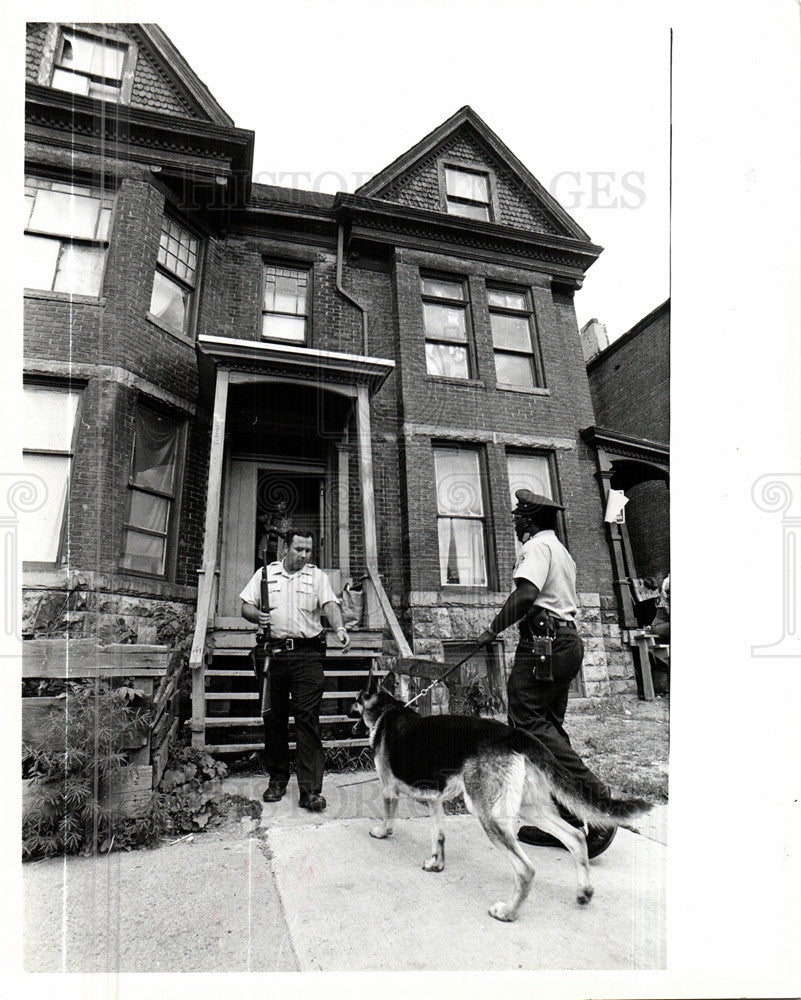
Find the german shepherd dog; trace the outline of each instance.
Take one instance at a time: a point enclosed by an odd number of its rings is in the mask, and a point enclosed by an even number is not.
[[[444,870],[443,803],[462,794],[468,811],[476,816],[493,844],[506,851],[516,877],[514,896],[507,902],[499,901],[490,907],[489,914],[500,921],[514,921],[529,892],[535,869],[515,836],[522,822],[529,823],[558,838],[570,852],[576,864],[579,904],[586,905],[593,896],[584,831],[561,818],[559,804],[581,820],[602,827],[618,826],[649,810],[652,804],[640,799],[608,799],[597,804],[589,801],[575,780],[561,767],[548,748],[531,734],[485,718],[443,715],[423,717],[394,697],[371,671],[366,688],[360,692],[349,713],[366,724],[383,793],[385,819],[369,830],[371,836],[381,839],[391,836],[400,792],[428,803],[431,822],[431,855],[421,867],[430,873]]]

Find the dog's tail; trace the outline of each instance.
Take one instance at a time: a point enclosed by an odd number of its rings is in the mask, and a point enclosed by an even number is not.
[[[644,815],[653,808],[653,804],[639,797],[617,798],[608,793],[599,795],[597,787],[590,789],[584,787],[562,767],[547,747],[529,733],[516,729],[514,743],[518,744],[515,748],[524,754],[528,766],[534,768],[545,782],[553,798],[577,818],[594,826],[607,827],[620,825],[625,826],[638,817]]]

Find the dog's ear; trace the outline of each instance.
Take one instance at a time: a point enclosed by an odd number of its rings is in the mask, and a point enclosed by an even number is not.
[[[375,674],[374,667],[374,662],[376,661],[371,660],[365,691],[367,695],[371,694],[378,689],[380,682],[380,678]]]
[[[381,687],[388,693],[394,696],[396,692],[397,684],[397,679],[394,672],[390,671],[386,675],[382,680]]]

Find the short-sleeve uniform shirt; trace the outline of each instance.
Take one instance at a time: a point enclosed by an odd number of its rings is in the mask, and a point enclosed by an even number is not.
[[[282,561],[270,563],[266,570],[269,596],[271,636],[276,639],[293,638],[312,639],[322,631],[321,614],[323,605],[329,602],[339,603],[325,573],[311,563],[293,573],[287,572]],[[244,601],[261,609],[261,588],[262,570],[258,569],[239,596]]]
[[[576,568],[574,560],[553,531],[549,529],[537,532],[522,545],[516,561],[513,573],[514,579],[526,579],[538,588],[539,594],[536,604],[563,619],[573,621],[577,612],[576,577]]]

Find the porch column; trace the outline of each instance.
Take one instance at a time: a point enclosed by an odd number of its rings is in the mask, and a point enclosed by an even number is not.
[[[378,562],[372,455],[371,430],[368,387],[360,384],[357,388],[357,405],[356,412],[361,495],[362,501],[363,530],[365,561],[367,568],[377,571]],[[373,592],[374,587],[366,587],[365,592],[365,621],[368,627],[381,625],[383,618],[377,597]]]
[[[629,578],[631,570],[627,556],[627,536],[624,525],[606,522],[606,526],[612,559],[614,577],[613,581],[621,616],[621,625],[625,628],[636,628],[636,619],[634,612]],[[597,475],[600,483],[605,511],[611,488],[611,481],[614,471],[606,451],[602,447],[597,447],[596,454],[598,469]]]
[[[213,599],[216,579],[220,505],[229,373],[228,369],[218,368],[216,378],[214,405],[210,451],[202,568],[199,573],[198,600],[193,644],[190,656],[190,666],[192,670],[192,745],[201,748],[205,745],[205,660],[204,649],[209,622],[214,610]]]

